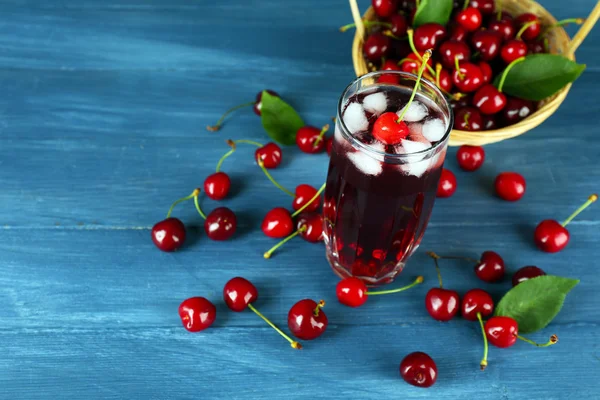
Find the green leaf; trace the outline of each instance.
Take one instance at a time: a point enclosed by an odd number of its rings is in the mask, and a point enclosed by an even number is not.
[[[417,27],[426,23],[437,23],[445,26],[449,22],[453,7],[453,0],[421,0],[414,17],[413,26]]]
[[[502,88],[502,91],[510,95],[521,98],[534,101],[540,101],[555,94],[565,86],[570,83],[576,80],[585,69],[586,65],[577,63],[560,55],[552,54],[534,54],[526,57],[524,61],[516,64],[509,70]],[[493,84],[498,87],[502,74],[498,74]]]
[[[273,96],[266,91],[262,91],[262,95],[261,118],[262,124],[265,130],[270,137],[277,142],[284,145],[291,145],[295,144],[295,139],[298,129],[304,126],[303,120],[292,107],[277,96]]]
[[[547,326],[555,317],[558,314],[569,291],[579,283],[579,280],[548,275],[545,275],[524,281],[519,284],[506,293],[496,307],[495,315],[511,317],[517,321],[520,333],[529,333],[534,332]]]

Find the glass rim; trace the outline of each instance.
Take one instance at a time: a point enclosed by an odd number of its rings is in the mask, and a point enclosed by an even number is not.
[[[454,119],[453,111],[446,97],[437,86],[428,80],[422,77],[420,82],[424,84],[435,92],[441,98],[448,111],[448,127],[442,138],[434,145],[427,149],[416,152],[403,154],[388,153],[377,150],[359,140],[350,132],[341,116],[342,114],[343,101],[350,88],[358,82],[368,78],[375,77],[386,74],[391,74],[406,78],[413,78],[415,82],[419,76],[408,72],[400,71],[387,70],[383,71],[376,71],[367,73],[356,78],[346,86],[338,102],[337,111],[337,120],[340,124],[342,134],[345,139],[350,141],[352,145],[362,150],[375,154],[377,156],[392,159],[406,159],[421,155],[425,157],[445,144],[452,130]],[[417,93],[421,92],[420,89]]]

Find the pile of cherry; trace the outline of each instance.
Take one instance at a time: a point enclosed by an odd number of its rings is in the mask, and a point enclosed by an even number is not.
[[[514,17],[505,11],[497,10],[493,0],[475,0],[455,1],[453,15],[447,27],[437,23],[426,23],[413,30],[411,26],[416,10],[416,0],[371,0],[378,20],[364,22],[368,35],[364,41],[363,52],[371,70],[394,70],[416,74],[421,65],[424,52],[429,49],[434,49],[433,57],[429,60],[425,77],[436,84],[451,100],[455,115],[453,128],[468,131],[491,130],[515,124],[533,113],[538,105],[534,102],[507,95],[502,92],[504,80],[512,65],[521,61],[527,54],[548,53],[548,43],[545,34],[554,27],[544,27],[536,15],[528,12]],[[397,77],[391,74],[380,76],[380,81],[394,83]],[[557,26],[572,22],[581,23],[582,19],[570,19],[560,22]],[[504,77],[497,87],[492,84],[497,75]],[[351,24],[341,28],[342,32],[355,24]]]

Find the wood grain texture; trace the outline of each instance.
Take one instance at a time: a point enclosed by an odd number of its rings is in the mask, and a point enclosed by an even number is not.
[[[176,254],[159,253],[150,241],[149,227],[164,216],[170,203],[200,185],[226,149],[225,138],[267,140],[258,120],[250,110],[239,111],[217,134],[204,131],[228,106],[248,101],[265,86],[279,91],[313,126],[329,122],[341,91],[353,77],[350,55],[351,34],[341,35],[336,28],[351,19],[346,2],[308,0],[299,4],[281,1],[29,1],[3,1],[0,34],[0,184],[0,399],[276,399],[281,398],[380,399],[384,398],[577,399],[598,397],[600,364],[598,288],[600,281],[594,262],[600,258],[600,207],[592,206],[570,225],[572,241],[564,252],[552,255],[539,252],[532,244],[532,231],[541,218],[563,219],[592,192],[598,192],[600,148],[597,136],[599,33],[595,29],[576,55],[588,67],[556,114],[542,126],[517,139],[486,147],[487,159],[483,169],[473,174],[458,171],[453,148],[445,165],[457,173],[459,189],[454,197],[438,201],[422,245],[399,280],[400,285],[423,273],[426,285],[404,294],[370,299],[362,309],[347,309],[335,302],[334,289],[337,280],[324,259],[322,246],[293,240],[269,261],[260,255],[274,243],[259,232],[258,225],[269,207],[289,206],[290,198],[272,188],[252,162],[253,148],[242,148],[223,165],[234,180],[234,196],[222,203],[239,213],[239,236],[227,243],[208,241],[192,204],[184,204],[174,212],[191,227],[190,241]],[[427,250],[476,256],[487,249],[502,253],[511,273],[523,265],[538,265],[549,273],[582,279],[551,326],[531,337],[542,342],[552,332],[561,337],[558,346],[540,350],[522,343],[508,350],[490,349],[490,367],[483,373],[477,369],[482,350],[477,325],[458,320],[443,325],[429,319],[422,305],[424,294],[436,281],[431,262],[423,252]],[[222,284],[237,274],[255,281],[261,293],[257,306],[283,328],[290,305],[302,298],[325,299],[330,325],[327,334],[298,353],[251,313],[228,313],[221,299]],[[327,156],[309,156],[286,147],[283,166],[272,173],[288,188],[304,182],[317,186],[325,179]],[[398,378],[398,363],[407,352],[422,350],[436,358],[441,376],[431,391],[412,388]],[[191,335],[181,328],[176,309],[181,300],[197,294],[215,301],[219,315],[212,330]],[[494,175],[505,170],[518,170],[527,178],[528,192],[520,203],[510,204],[496,199],[491,192]],[[467,264],[448,262],[443,264],[445,283],[462,293],[475,286],[485,287],[498,299],[510,284],[480,284]],[[595,2],[546,0],[542,4],[559,19],[587,14]],[[214,201],[202,201],[207,210],[218,205]]]

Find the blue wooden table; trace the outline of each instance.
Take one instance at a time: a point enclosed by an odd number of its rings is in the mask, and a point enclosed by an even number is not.
[[[538,252],[531,239],[534,227],[543,218],[563,219],[590,194],[599,190],[600,30],[594,30],[577,53],[578,60],[589,65],[560,109],[545,124],[521,137],[486,147],[487,161],[477,173],[460,172],[451,148],[446,165],[458,175],[459,187],[454,197],[438,201],[421,247],[397,282],[403,285],[423,273],[426,284],[401,295],[373,298],[360,309],[344,308],[335,299],[336,278],[325,261],[323,245],[294,240],[268,261],[261,254],[274,243],[257,228],[269,208],[289,204],[289,197],[273,188],[252,162],[253,149],[241,149],[223,165],[234,181],[234,196],[222,203],[239,213],[239,234],[230,242],[210,242],[202,232],[201,220],[189,202],[174,211],[192,230],[186,247],[173,255],[157,251],[150,239],[150,226],[163,218],[170,203],[200,185],[226,148],[225,138],[267,140],[259,120],[248,110],[238,112],[217,134],[205,130],[228,106],[249,101],[263,88],[273,88],[297,108],[308,123],[319,126],[330,121],[342,90],[354,78],[350,54],[353,33],[341,34],[336,28],[352,20],[346,1],[70,0],[6,0],[1,2],[0,48],[0,232],[0,399],[272,399],[291,398],[370,399],[396,398],[527,399],[591,399],[600,397],[599,301],[600,207],[594,205],[570,225],[573,240],[562,254]],[[425,253],[427,249],[476,257],[485,249],[500,252],[511,271],[534,263],[552,274],[581,279],[553,324],[531,337],[543,342],[553,332],[561,338],[556,346],[541,350],[522,342],[507,350],[491,348],[487,371],[478,371],[482,348],[479,325],[459,319],[443,324],[431,320],[423,306],[424,293],[436,283],[434,267]],[[222,284],[237,274],[254,281],[261,294],[256,306],[284,328],[289,307],[300,298],[325,299],[330,324],[326,335],[297,352],[251,312],[229,313],[222,302]],[[324,181],[328,157],[301,154],[296,148],[285,148],[283,166],[272,173],[288,187],[303,182],[318,186]],[[418,350],[427,352],[438,362],[439,382],[429,390],[414,388],[399,379],[398,364],[407,353]],[[219,316],[211,329],[194,335],[184,330],[177,314],[178,303],[189,296],[205,296],[216,303]],[[518,203],[505,203],[492,195],[493,176],[504,170],[517,170],[527,178],[527,195]],[[511,284],[483,285],[465,264],[448,262],[443,265],[446,284],[461,292],[480,285],[499,298]],[[543,0],[543,4],[559,19],[587,15],[595,1]],[[217,202],[203,200],[206,209],[217,206]]]

